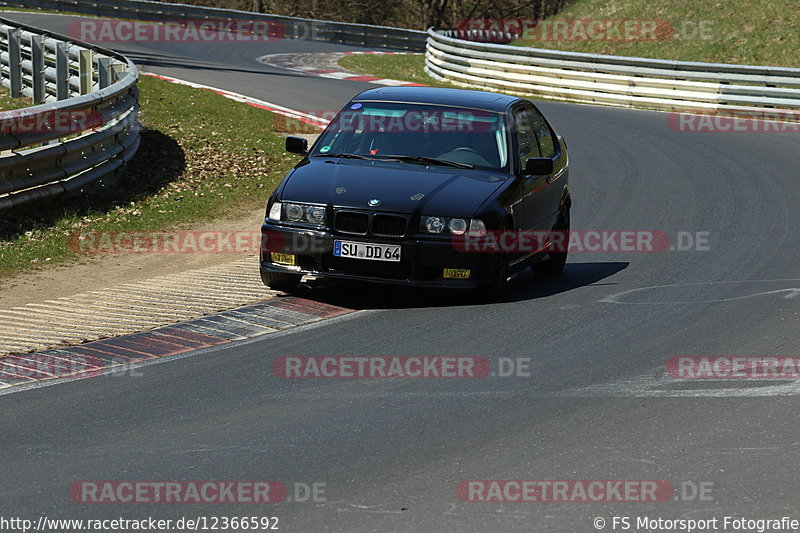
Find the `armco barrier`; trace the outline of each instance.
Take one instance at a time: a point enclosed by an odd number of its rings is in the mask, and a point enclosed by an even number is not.
[[[767,109],[799,109],[800,105],[800,69],[675,61],[567,52],[478,42],[454,38],[451,32],[429,29],[426,51],[426,72],[433,77],[462,85],[503,91],[530,94],[581,102],[675,110],[726,111],[738,114],[761,114]]]
[[[89,187],[101,186],[117,176],[125,162],[133,156],[140,142],[137,120],[138,107],[138,72],[133,63],[123,56],[107,49],[73,41],[68,37],[0,18],[0,59],[2,84],[10,90],[12,97],[28,96],[33,99],[34,107],[0,112],[0,213],[21,206],[48,200]]]
[[[34,8],[86,14],[101,17],[115,17],[129,19],[161,21],[189,20],[242,21],[260,21],[271,22],[270,27],[278,30],[276,36],[343,43],[355,45],[421,52],[425,49],[426,33],[422,31],[390,27],[326,21],[226,9],[138,0],[0,0],[0,6]]]

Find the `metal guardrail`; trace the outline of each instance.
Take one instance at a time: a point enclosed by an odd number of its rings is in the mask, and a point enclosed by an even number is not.
[[[0,6],[53,10],[86,14],[102,17],[116,17],[126,19],[161,21],[190,20],[239,21],[260,21],[269,22],[277,37],[282,37],[337,42],[347,44],[421,52],[425,50],[427,34],[423,31],[381,26],[326,21],[209,7],[138,0],[1,0]]]
[[[0,212],[27,205],[110,183],[136,151],[140,142],[137,118],[138,108],[138,70],[130,60],[110,50],[88,44],[75,42],[68,37],[22,24],[0,17],[0,80],[13,97],[27,96],[33,99],[35,106],[0,112]]]
[[[676,61],[568,52],[475,42],[451,37],[448,32],[429,29],[428,34],[425,71],[432,77],[461,85],[543,96],[579,102],[688,111],[722,111],[745,115],[762,114],[769,109],[800,110],[800,69]]]

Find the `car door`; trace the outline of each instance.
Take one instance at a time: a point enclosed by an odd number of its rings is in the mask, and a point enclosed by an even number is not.
[[[518,228],[524,230],[545,231],[551,229],[546,224],[549,218],[549,210],[547,189],[549,185],[550,176],[544,175],[526,175],[524,170],[526,159],[542,157],[532,108],[520,103],[512,112],[513,116],[515,147],[516,172],[521,194],[520,202],[512,209]]]
[[[553,160],[554,174],[545,177],[545,184],[536,192],[535,207],[538,213],[533,217],[536,219],[534,223],[538,229],[551,230],[558,214],[563,186],[561,182],[567,179],[560,179],[565,169],[561,156],[560,146],[554,133],[542,114],[534,105],[527,102],[523,105],[531,118],[531,122],[538,142],[540,157],[545,157]]]

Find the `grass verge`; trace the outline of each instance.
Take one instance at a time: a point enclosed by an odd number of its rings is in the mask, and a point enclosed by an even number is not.
[[[549,20],[568,22],[567,31],[555,39],[555,33],[544,33],[551,38],[541,38],[543,32],[534,30],[533,37],[515,41],[516,45],[569,51],[691,61],[795,67],[800,67],[800,11],[795,0],[771,0],[767,2],[756,2],[741,0],[718,2],[690,0],[576,0]],[[664,32],[658,31],[655,39],[626,38],[626,33],[619,40],[581,38],[578,26],[568,23],[575,20],[592,21],[663,21]]]
[[[26,97],[16,98],[11,98],[10,92],[7,88],[0,86],[0,111],[6,111],[20,109],[34,105],[31,99]]]
[[[354,54],[345,56],[339,60],[339,65],[348,70],[376,77],[399,80],[428,85],[447,87],[453,86],[446,83],[441,83],[430,77],[424,72],[425,58],[424,54]]]
[[[0,219],[0,277],[9,277],[42,265],[84,258],[68,250],[67,239],[71,233],[81,231],[154,231],[192,227],[192,223],[233,216],[260,206],[297,158],[283,152],[283,137],[272,134],[272,113],[222,97],[212,92],[174,84],[143,75],[140,81],[141,146],[118,183],[108,190],[88,197],[67,199],[47,206],[3,215]]]

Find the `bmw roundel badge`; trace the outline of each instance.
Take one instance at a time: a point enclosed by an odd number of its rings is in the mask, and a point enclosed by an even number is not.
[[[374,207],[380,205],[381,201],[378,199],[370,199],[368,202],[369,205]]]

